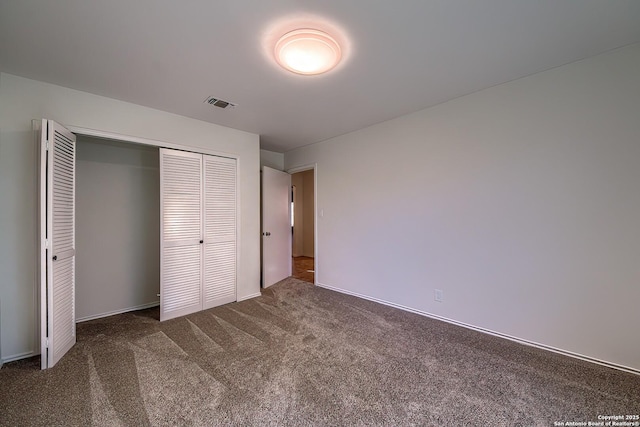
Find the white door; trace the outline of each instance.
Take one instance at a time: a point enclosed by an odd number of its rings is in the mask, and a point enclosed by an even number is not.
[[[203,279],[203,309],[209,308],[236,301],[236,267],[237,263],[236,236],[237,231],[236,224],[236,160],[227,158],[203,155],[204,173],[203,179],[204,185],[204,232]]]
[[[262,269],[263,287],[268,287],[291,275],[292,252],[292,232],[290,215],[291,193],[291,176],[287,173],[264,166],[262,176]]]
[[[202,309],[202,293],[201,289],[202,275],[202,247],[203,239],[202,212],[203,208],[202,197],[202,154],[166,149],[160,149],[161,232],[160,319],[162,321],[192,313]]]
[[[41,241],[41,369],[52,368],[76,342],[75,307],[75,172],[76,140],[75,135],[60,125],[50,120],[42,120],[41,125],[40,233]]]

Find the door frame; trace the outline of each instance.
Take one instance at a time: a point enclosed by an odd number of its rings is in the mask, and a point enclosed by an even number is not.
[[[320,216],[317,202],[318,198],[318,170],[317,163],[310,164],[304,165],[284,170],[291,175],[295,173],[302,172],[310,170],[314,170],[314,285],[318,286],[319,268],[318,238],[318,220]]]
[[[185,146],[180,144],[99,130],[57,122],[77,136],[84,136],[121,142],[145,145],[191,152],[235,159],[236,163],[236,213],[237,217],[236,232],[236,300],[237,298],[237,273],[239,269],[241,248],[241,208],[240,167],[241,161],[239,155],[200,147]],[[40,277],[42,269],[42,256],[38,255],[36,263],[35,297],[36,303],[34,313],[34,322],[35,328],[34,347],[35,351],[33,355],[41,354],[41,344],[43,340],[42,332],[46,326],[46,319],[42,319],[40,307],[43,300]],[[37,212],[35,221],[38,232],[36,232],[37,248],[41,249],[41,230],[40,207],[42,203],[39,190],[42,180],[40,176],[36,181]],[[41,157],[40,146],[41,120],[33,119],[32,126],[34,141],[39,145],[36,151],[37,171],[41,169],[40,163]]]

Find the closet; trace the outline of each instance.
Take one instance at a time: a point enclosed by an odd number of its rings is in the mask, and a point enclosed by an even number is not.
[[[237,237],[237,160],[233,158],[159,147],[160,192],[159,196],[160,236],[160,320],[162,321],[231,302],[236,301]],[[34,121],[34,129],[40,138],[40,248],[41,364],[43,369],[53,367],[75,343],[76,303],[76,248],[76,226],[76,135],[51,120]],[[162,145],[153,141],[130,137],[116,140],[158,147]],[[111,137],[103,132],[85,130],[87,136]],[[95,209],[105,209],[110,200],[106,197],[96,204]],[[138,256],[130,262],[144,262]],[[110,265],[108,257],[100,262]],[[125,206],[127,201],[120,201]]]
[[[236,300],[236,160],[227,158],[162,148],[160,152],[161,200],[161,321],[231,302]]]

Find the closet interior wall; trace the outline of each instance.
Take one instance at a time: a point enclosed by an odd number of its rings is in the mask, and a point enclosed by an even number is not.
[[[76,186],[76,321],[82,321],[127,311],[159,305],[160,277],[160,196],[159,148],[155,147],[94,138],[77,135]]]

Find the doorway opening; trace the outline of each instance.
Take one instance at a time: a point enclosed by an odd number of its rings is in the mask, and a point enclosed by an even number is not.
[[[308,169],[291,174],[292,194],[292,276],[298,279],[311,283],[315,283],[315,181],[315,169]]]

